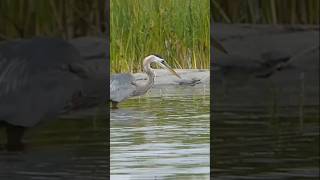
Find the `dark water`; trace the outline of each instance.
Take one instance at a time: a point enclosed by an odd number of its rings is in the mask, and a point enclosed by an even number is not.
[[[0,151],[0,179],[3,180],[11,179],[15,180],[44,179],[54,180],[67,179],[105,179],[108,166],[106,155],[106,134],[105,127],[107,122],[104,115],[85,116],[81,115],[81,117],[61,119],[46,123],[37,127],[30,129],[26,134],[25,141],[27,144],[26,150],[23,152],[12,153]],[[3,137],[4,133],[1,128],[1,145],[5,141]]]
[[[304,110],[307,112],[302,122],[296,115],[299,107],[287,107],[278,109],[279,115],[275,117],[266,112],[264,108],[240,108],[226,109],[221,107],[217,107],[214,117],[213,143],[214,153],[214,167],[213,172],[215,179],[288,179],[319,179],[319,120],[318,107],[310,107]]]
[[[144,179],[209,179],[209,161],[210,153],[209,149],[210,145],[209,130],[209,96],[193,95],[185,95],[183,96],[177,96],[153,98],[132,99],[122,104],[120,109],[111,111],[111,179],[115,180],[118,179],[135,179],[139,180]]]
[[[111,176],[113,180],[140,179],[209,179],[209,96],[192,92],[187,95],[155,98],[151,97],[130,100],[122,104],[119,110],[111,111]],[[215,179],[268,179],[272,180],[283,179],[319,179],[319,120],[318,107],[306,107],[303,122],[298,116],[299,107],[281,107],[277,110],[277,114],[271,113],[268,108],[256,107],[217,106],[214,111],[213,120],[212,140],[214,161],[212,169]],[[26,180],[31,179],[105,179],[108,170],[106,154],[106,142],[105,117],[101,115],[93,116],[84,116],[70,117],[46,123],[34,128],[27,132],[25,139],[28,146],[26,152],[16,153],[11,153],[0,151],[0,179]],[[0,131],[0,145],[4,142],[4,132]]]

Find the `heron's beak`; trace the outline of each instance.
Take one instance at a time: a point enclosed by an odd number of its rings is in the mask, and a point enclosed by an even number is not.
[[[161,67],[162,67],[166,69],[172,73],[174,75],[181,79],[181,77],[167,64],[166,61],[162,61],[164,62],[159,63]]]

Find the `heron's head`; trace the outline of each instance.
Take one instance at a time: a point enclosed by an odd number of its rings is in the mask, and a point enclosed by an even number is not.
[[[181,79],[181,78],[168,64],[163,58],[158,55],[151,55],[147,57],[146,56],[144,64],[149,63],[149,64],[154,63],[158,64],[159,65],[163,68],[166,69],[174,75]]]

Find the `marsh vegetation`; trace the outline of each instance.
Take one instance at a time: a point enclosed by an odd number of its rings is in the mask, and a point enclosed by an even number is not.
[[[2,0],[0,3],[0,20],[1,24],[0,29],[0,40],[19,38],[29,38],[35,36],[49,36],[60,37],[66,39],[82,36],[95,36],[99,35],[103,36],[107,25],[106,16],[107,12],[106,7],[106,1],[100,0],[48,0],[44,1],[38,0],[27,0],[23,1],[17,0]]]
[[[110,3],[110,36],[111,42],[110,47],[111,63],[111,68],[112,72],[137,72],[142,70],[142,61],[145,56],[151,54],[159,54],[164,57],[173,68],[209,68],[210,48],[210,4],[209,0],[173,0],[175,1],[166,0],[160,1],[156,0],[111,0]]]
[[[319,24],[319,9],[320,5],[318,0],[310,0],[304,1],[299,0],[280,0],[282,1],[270,0],[266,1],[262,0],[211,0],[211,14],[216,22],[233,23],[239,23],[262,24]]]

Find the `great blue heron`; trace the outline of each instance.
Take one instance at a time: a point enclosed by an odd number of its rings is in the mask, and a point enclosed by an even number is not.
[[[125,73],[117,74],[111,76],[110,87],[110,99],[112,104],[112,108],[116,109],[118,103],[127,99],[130,97],[143,95],[144,94],[153,86],[154,82],[155,75],[153,69],[150,67],[151,63],[155,63],[159,64],[162,68],[164,68],[168,70],[172,73],[179,78],[181,78],[166,62],[165,60],[160,57],[156,55],[149,55],[144,59],[143,64],[143,68],[148,77],[148,81],[144,84],[138,84],[132,74]]]
[[[54,38],[32,38],[34,39],[9,41],[0,45],[0,126],[6,127],[7,137],[7,144],[6,146],[8,150],[18,150],[23,149],[22,138],[26,128],[34,126],[44,120],[51,119],[62,113],[74,110],[91,107],[105,102],[105,86],[107,77],[96,72],[87,65],[77,49],[66,41]]]

